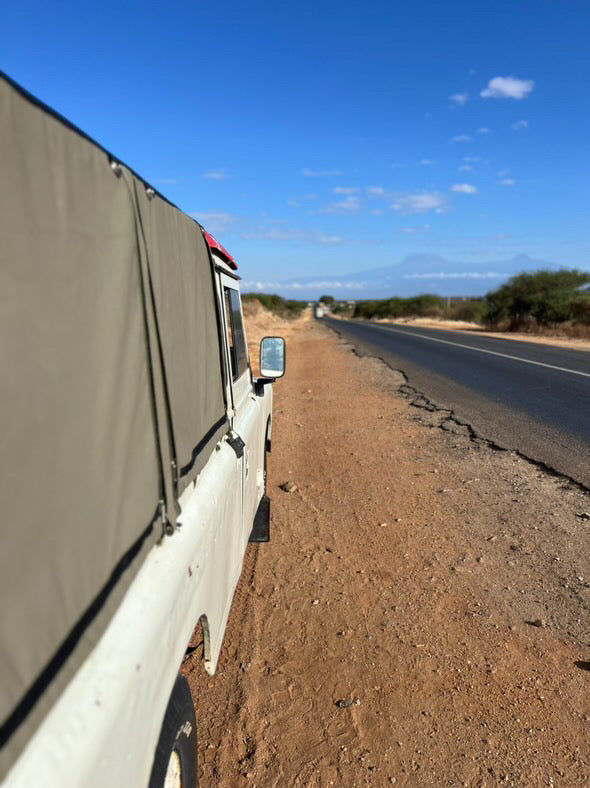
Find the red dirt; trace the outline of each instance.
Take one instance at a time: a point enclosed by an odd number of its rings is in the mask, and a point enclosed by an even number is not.
[[[590,622],[590,495],[562,478],[551,476],[515,455],[472,440],[466,428],[411,405],[399,392],[400,378],[376,359],[358,358],[347,345],[309,319],[267,328],[260,313],[257,326],[249,323],[250,337],[279,330],[288,334],[288,376],[275,386],[275,411],[269,485],[272,502],[271,545],[250,546],[230,618],[217,676],[206,677],[197,651],[184,661],[199,715],[201,786],[242,786],[521,785],[590,785]],[[297,490],[286,494],[277,485],[293,480]]]

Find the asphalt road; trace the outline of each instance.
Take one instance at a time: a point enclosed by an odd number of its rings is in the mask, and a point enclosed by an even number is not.
[[[484,337],[464,332],[338,320],[325,318],[324,322],[336,330],[363,352],[382,358],[392,368],[402,370],[408,379],[408,383],[441,407],[450,409],[460,418],[471,424],[478,434],[504,447],[516,450],[590,487],[590,352],[499,338]]]

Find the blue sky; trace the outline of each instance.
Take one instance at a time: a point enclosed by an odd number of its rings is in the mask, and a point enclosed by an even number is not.
[[[522,253],[563,265],[590,268],[589,218],[590,146],[590,5],[584,0],[521,0],[485,2],[308,2],[273,4],[266,2],[109,2],[90,4],[22,0],[4,7],[1,36],[2,68],[19,83],[74,122],[136,170],[185,211],[198,217],[237,258],[245,281],[266,283],[312,274],[332,276],[394,263],[411,253],[437,253],[455,260],[491,261]]]

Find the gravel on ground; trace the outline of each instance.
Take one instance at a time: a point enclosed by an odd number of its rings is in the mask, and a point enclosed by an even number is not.
[[[287,334],[287,376],[276,384],[269,488],[272,500],[271,544],[249,546],[231,614],[217,674],[208,678],[202,667],[202,648],[188,652],[183,669],[191,685],[199,718],[199,762],[201,786],[383,786],[387,785],[468,786],[566,786],[590,784],[590,493],[511,452],[496,450],[427,401],[404,389],[404,377],[374,358],[360,357],[331,331],[307,318],[288,323],[259,312],[248,317],[252,349],[263,334]]]

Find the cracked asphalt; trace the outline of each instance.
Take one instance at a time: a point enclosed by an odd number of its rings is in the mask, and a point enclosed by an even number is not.
[[[328,319],[322,321],[352,343],[359,352],[382,359],[388,366],[405,374],[409,390],[422,394],[435,407],[446,410],[462,423],[470,425],[477,437],[490,441],[493,445],[514,451],[590,488],[590,356],[589,352],[442,330],[373,324],[365,322]]]

